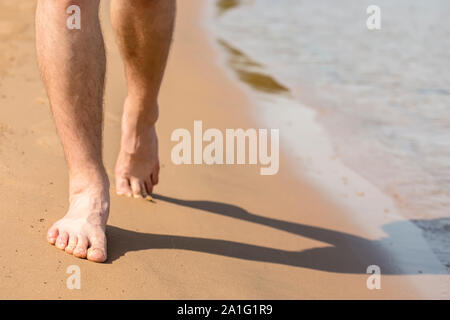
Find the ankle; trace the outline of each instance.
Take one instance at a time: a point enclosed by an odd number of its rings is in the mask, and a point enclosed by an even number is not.
[[[155,98],[149,97],[144,97],[130,96],[125,100],[122,122],[123,129],[128,130],[141,131],[151,127],[155,125],[158,119],[159,115],[159,111],[158,104]]]
[[[87,192],[91,192],[105,194],[109,193],[109,179],[103,167],[102,169],[91,169],[80,170],[75,173],[70,173],[69,184],[69,192],[71,197],[80,194]]]

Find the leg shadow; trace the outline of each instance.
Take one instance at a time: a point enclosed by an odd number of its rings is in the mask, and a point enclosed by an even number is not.
[[[339,273],[365,274],[368,266],[374,264],[380,266],[383,274],[409,274],[418,272],[402,270],[391,261],[395,258],[385,250],[386,244],[391,242],[392,238],[385,238],[377,240],[370,240],[345,233],[261,216],[251,213],[240,207],[224,203],[208,201],[194,201],[182,200],[155,194],[154,199],[201,210],[263,225],[327,243],[329,245],[301,251],[290,251],[224,240],[179,236],[143,233],[123,229],[113,226],[108,226],[109,258],[110,263],[118,259],[126,253],[132,251],[164,249],[172,249],[185,250],[225,256],[244,260],[265,262]],[[399,222],[387,229],[390,233],[398,229],[398,223],[411,223],[407,222]],[[421,273],[436,273],[434,268],[422,268]]]

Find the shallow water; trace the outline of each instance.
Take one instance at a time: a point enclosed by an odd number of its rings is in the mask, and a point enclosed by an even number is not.
[[[445,264],[450,262],[450,253],[444,247],[450,248],[448,219],[437,219],[450,217],[450,22],[450,2],[446,0],[421,1],[417,0],[379,0],[375,3],[381,8],[381,30],[369,31],[366,26],[366,9],[373,1],[347,0],[340,1],[324,0],[317,1],[297,0],[217,0],[216,21],[218,43],[228,55],[228,63],[233,66],[239,78],[255,91],[283,96],[313,107],[317,112],[317,117],[331,140],[336,153],[347,165],[394,198],[406,218],[420,220],[418,224]],[[274,107],[282,114],[286,105],[279,103]]]

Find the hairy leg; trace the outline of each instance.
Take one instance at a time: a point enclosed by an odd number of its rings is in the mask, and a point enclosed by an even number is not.
[[[128,94],[125,102],[122,123],[122,129],[121,148],[116,165],[115,173],[116,177],[116,190],[118,194],[144,198],[152,192],[153,186],[158,183],[159,166],[158,153],[158,144],[155,127],[158,116],[158,104],[157,99],[166,64],[173,31],[175,15],[175,0],[111,0],[111,17],[117,40],[124,62],[128,88]]]
[[[68,164],[70,183],[70,206],[66,215],[49,229],[47,236],[49,242],[75,256],[98,262],[106,261],[106,246],[105,227],[109,212],[109,183],[102,161],[102,111],[106,58],[98,14],[99,0],[39,0],[36,12],[36,43],[38,60],[42,76],[50,101],[52,111]],[[78,5],[81,10],[81,29],[69,30],[66,25],[68,14],[66,10],[71,5]]]

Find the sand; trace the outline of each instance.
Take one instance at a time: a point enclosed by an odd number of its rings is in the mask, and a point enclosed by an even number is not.
[[[205,0],[179,1],[176,35],[161,93],[161,114],[157,127],[160,141],[161,175],[153,202],[115,196],[113,188],[111,211],[108,230],[109,258],[106,264],[97,264],[75,258],[47,244],[45,240],[46,229],[67,210],[67,172],[61,147],[55,129],[35,59],[33,17],[34,1],[3,0],[0,7],[0,298],[49,299],[278,299],[359,298],[363,299],[443,297],[442,289],[422,291],[415,283],[425,283],[440,276],[432,274],[405,274],[384,249],[350,218],[353,214],[330,200],[326,193],[292,174],[293,163],[286,152],[280,156],[280,172],[273,176],[261,176],[257,166],[176,166],[171,162],[170,153],[174,143],[170,141],[170,134],[177,128],[192,128],[194,120],[201,120],[208,128],[258,128],[249,111],[252,101],[219,62],[218,53],[203,22]],[[105,107],[105,164],[111,179],[119,145],[121,109],[126,92],[121,60],[113,39],[107,13],[108,5],[105,1],[101,12],[108,55],[108,68]],[[382,290],[368,290],[366,269],[371,263],[381,265],[382,273]],[[81,272],[81,290],[69,290],[66,285],[68,266],[79,265]]]

